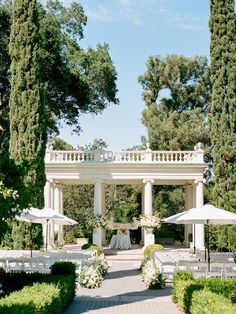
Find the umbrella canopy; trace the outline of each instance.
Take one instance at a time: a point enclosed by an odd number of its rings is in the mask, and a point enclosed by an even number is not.
[[[32,207],[28,209],[24,209],[21,213],[21,214],[16,216],[16,219],[21,221],[25,221],[30,223],[51,224],[72,225],[77,224],[78,222],[62,214],[55,212],[53,209],[49,208],[45,208],[41,210],[36,208]]]
[[[223,225],[230,224],[236,224],[236,214],[222,209],[220,209],[212,205],[208,204],[205,205],[199,208],[193,208],[187,211],[180,213],[176,214],[165,219],[164,218],[164,222],[184,224],[219,224]]]
[[[207,204],[199,208],[192,208],[187,211],[176,214],[162,220],[166,223],[187,224],[207,224],[207,241],[208,263],[208,269],[210,269],[210,265],[209,242],[209,232],[208,225],[211,224],[227,225],[228,224],[236,224],[236,214],[216,207],[209,204]],[[195,242],[195,235],[194,240]],[[195,248],[195,243],[194,246]]]
[[[21,214],[16,216],[17,220],[29,222],[30,224],[33,223],[46,224],[46,250],[47,252],[48,240],[48,225],[50,224],[69,225],[73,225],[78,223],[78,222],[62,214],[56,212],[52,209],[51,208],[47,208],[39,209],[31,207],[32,208],[24,209],[21,213]],[[31,250],[31,257],[32,255],[32,248]]]

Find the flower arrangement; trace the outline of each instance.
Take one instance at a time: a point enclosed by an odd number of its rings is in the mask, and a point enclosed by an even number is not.
[[[90,264],[83,266],[80,274],[79,281],[81,286],[87,288],[91,289],[92,288],[96,288],[100,287],[101,284],[103,279],[101,272],[96,268],[92,265],[88,265]]]
[[[144,260],[143,261],[141,265],[141,273],[142,279],[144,282],[147,288],[150,289],[154,290],[155,289],[163,289],[165,286],[165,280],[162,274],[157,267],[155,263],[155,259],[153,258],[148,258]]]
[[[96,288],[100,287],[105,275],[107,272],[109,267],[107,261],[103,258],[99,257],[92,260],[86,265],[82,267],[79,277],[79,282],[81,287],[90,288],[88,289]]]
[[[103,257],[97,257],[97,258],[91,261],[90,265],[92,265],[95,267],[93,268],[98,268],[98,269],[102,275],[103,276],[105,276],[107,274],[109,267],[109,266],[105,258]]]
[[[146,215],[141,215],[140,218],[140,226],[146,228],[159,228],[161,224],[161,220],[158,214],[154,214],[156,215],[144,216]]]

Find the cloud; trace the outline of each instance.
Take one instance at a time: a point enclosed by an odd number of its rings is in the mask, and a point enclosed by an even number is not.
[[[187,30],[192,31],[197,31],[204,30],[205,28],[204,24],[202,22],[200,17],[194,17],[189,15],[183,14],[175,14],[173,15],[165,14],[166,16],[165,22],[170,26],[175,28]]]
[[[107,22],[114,21],[116,18],[114,12],[110,9],[105,7],[105,6],[100,5],[95,9],[91,9],[87,7],[85,7],[85,11],[87,16],[99,21]]]
[[[171,6],[171,2],[167,0],[109,0],[105,1],[104,0],[102,5],[95,1],[91,1],[89,6],[88,2],[84,1],[85,2],[84,6],[87,16],[96,20],[105,22],[110,23],[117,23],[125,20],[133,25],[141,27],[145,25],[145,21],[154,18],[158,18],[160,22],[165,23],[168,27],[188,30],[191,31],[197,31],[205,29],[204,25],[199,17],[181,12],[179,12]]]

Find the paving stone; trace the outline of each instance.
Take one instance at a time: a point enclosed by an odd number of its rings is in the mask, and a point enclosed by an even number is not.
[[[119,258],[115,262],[106,255],[106,257],[111,264],[111,267],[100,288],[94,289],[88,289],[79,287],[77,290],[76,296],[73,301],[64,314],[78,314],[82,313],[91,314],[173,314],[179,314],[180,312],[172,301],[171,298],[171,286],[168,286],[161,290],[147,290],[141,279],[140,272],[137,266],[140,262],[142,257],[142,249],[135,249],[135,251],[118,251]]]

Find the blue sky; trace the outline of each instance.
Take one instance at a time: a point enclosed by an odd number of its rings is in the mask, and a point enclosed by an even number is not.
[[[142,90],[137,77],[146,71],[146,61],[150,55],[160,55],[165,58],[168,54],[181,54],[187,56],[204,55],[208,57],[210,40],[208,25],[209,15],[209,1],[205,0],[81,0],[80,2],[84,8],[88,21],[84,31],[84,38],[80,44],[85,48],[89,46],[95,47],[99,43],[109,43],[110,53],[118,74],[118,96],[120,100],[120,105],[112,105],[104,110],[102,114],[94,116],[86,115],[80,117],[80,123],[83,130],[79,136],[71,134],[71,129],[67,127],[62,129],[60,136],[75,147],[91,143],[96,138],[102,138],[108,145],[108,150],[124,150],[140,143],[140,138],[147,133],[140,119],[145,106],[141,96]]]

